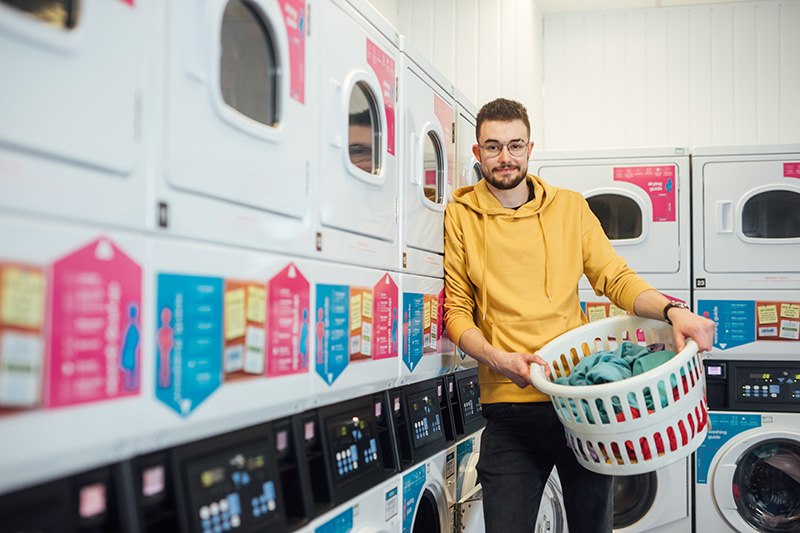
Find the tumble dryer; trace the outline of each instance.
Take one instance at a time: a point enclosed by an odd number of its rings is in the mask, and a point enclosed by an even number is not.
[[[800,349],[800,274],[796,265],[800,254],[800,145],[695,148],[693,152],[694,267],[694,296],[697,312],[717,322],[713,349],[706,355],[713,358],[747,360],[795,360]]]
[[[315,97],[315,57],[307,35],[310,0],[218,0],[200,3],[190,0],[154,4],[157,20],[150,35],[154,99],[148,101],[153,129],[147,133],[153,160],[148,227],[157,233],[309,256],[314,253],[314,235],[312,229],[312,193],[318,141],[317,127],[308,127],[318,112]]]
[[[147,38],[147,7],[129,2],[69,2],[49,3],[45,9],[40,2],[1,2],[0,10],[0,69],[3,73],[3,97],[0,105],[0,176],[0,207],[14,211],[21,211],[133,229],[143,229],[145,225],[145,168],[143,102],[147,99],[144,67]]]
[[[454,129],[454,90],[452,84],[403,36],[400,41],[399,107],[402,111],[399,122],[400,138],[398,143],[400,156],[400,201],[402,222],[400,226],[402,271],[441,278],[443,274],[443,231],[435,231],[443,226],[445,205],[452,191],[455,162]]]
[[[636,272],[657,289],[672,299],[686,303],[690,303],[690,181],[690,162],[688,149],[682,147],[615,150],[533,152],[528,171],[537,175],[550,184],[580,192],[584,196],[616,250]],[[581,301],[589,321],[626,313],[606,300],[595,295],[584,276],[579,285]]]
[[[315,266],[313,261],[219,244],[195,242],[168,236],[156,236],[151,241],[151,268],[147,313],[149,327],[144,338],[147,348],[143,369],[143,387],[147,399],[146,422],[139,428],[142,452],[173,446],[297,413],[308,407],[312,388],[313,296],[312,278]]]
[[[0,213],[0,404],[0,493],[48,481],[116,462],[131,456],[142,428],[146,391],[143,363],[147,353],[144,347],[150,325],[143,288],[147,281],[147,245],[140,233],[121,230],[98,230],[95,226],[69,222],[53,223],[34,216]]]
[[[792,362],[734,361],[706,361],[705,368],[707,378],[710,431],[707,438],[696,453],[695,494],[695,531],[715,531],[730,530],[742,533],[759,532],[773,533],[800,530],[800,415],[800,364],[796,359]]]
[[[318,183],[315,214],[315,255],[326,260],[398,271],[399,255],[398,185],[397,95],[396,86],[399,58],[399,37],[393,27],[367,2],[359,3],[359,11],[345,0],[321,0],[314,3],[315,30],[314,45],[317,56],[326,58],[318,64],[318,81],[315,86],[320,105],[319,119],[309,126],[311,131],[319,131],[318,150]],[[307,147],[314,152],[313,144]]]
[[[431,378],[446,373],[452,369],[454,354],[454,345],[443,336],[444,328],[443,303],[444,297],[443,281],[439,278],[406,274],[401,274],[402,300],[400,310],[402,325],[402,345],[399,349],[400,367],[398,384],[402,385]]]

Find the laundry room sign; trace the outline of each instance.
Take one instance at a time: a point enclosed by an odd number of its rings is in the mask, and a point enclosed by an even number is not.
[[[614,167],[613,172],[615,181],[624,181],[640,187],[650,197],[653,214],[653,222],[674,222],[676,218],[676,168],[672,165],[661,165],[657,166],[623,167]]]

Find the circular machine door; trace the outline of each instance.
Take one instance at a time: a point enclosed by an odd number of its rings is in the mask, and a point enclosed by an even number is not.
[[[567,525],[562,492],[559,479],[555,470],[554,470],[547,482],[542,497],[534,531],[537,533],[561,533],[567,531]]]
[[[713,484],[714,500],[721,514],[736,531],[771,533],[800,532],[800,435],[787,433],[780,435],[762,436],[754,442],[749,439],[731,448],[721,459],[714,471]]]
[[[614,501],[613,520],[613,529],[615,530],[627,528],[640,522],[652,509],[658,490],[658,476],[656,472],[652,472],[633,476],[620,476],[614,477],[613,492]]]
[[[412,533],[448,533],[446,530],[447,525],[443,524],[443,513],[441,512],[437,497],[430,488],[425,488],[419,499],[413,523],[413,528]]]

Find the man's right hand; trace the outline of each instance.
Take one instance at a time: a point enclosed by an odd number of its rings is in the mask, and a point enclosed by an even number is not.
[[[543,365],[546,377],[550,375],[550,370],[546,363],[539,355],[519,352],[506,352],[495,349],[490,366],[494,371],[507,377],[520,388],[525,388],[531,385],[530,374],[530,368],[531,364]]]

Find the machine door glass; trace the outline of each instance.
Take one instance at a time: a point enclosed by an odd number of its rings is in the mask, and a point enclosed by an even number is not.
[[[264,216],[279,215],[300,219],[311,210],[307,179],[316,144],[315,128],[309,126],[310,115],[304,87],[306,66],[302,61],[290,62],[290,55],[303,52],[289,33],[297,31],[284,15],[277,0],[231,0],[202,6],[189,0],[174,0],[166,3],[167,19],[166,75],[164,178],[167,186],[238,207],[244,206],[266,212]],[[209,218],[225,229],[232,223],[214,211]],[[184,228],[194,227],[191,221],[180,220]]]
[[[733,475],[732,490],[737,509],[741,517],[755,530],[770,533],[800,531],[800,443],[786,439],[763,440],[745,452],[738,462]]]
[[[445,175],[444,169],[445,159],[441,140],[435,132],[429,131],[425,137],[423,153],[424,196],[430,202],[440,205],[444,203]]]
[[[702,166],[703,256],[707,272],[793,272],[797,271],[796,257],[800,257],[800,179],[784,177],[784,160],[766,160],[768,161],[707,162]]]
[[[223,14],[221,36],[220,77],[220,88],[226,104],[244,115],[264,125],[275,126],[278,121],[277,112],[278,74],[274,45],[274,36],[251,3],[240,0],[235,0],[228,3]]]
[[[38,19],[61,29],[73,29],[77,24],[80,11],[80,0],[39,0],[35,2],[28,0],[0,0],[1,3],[7,4],[23,11]]]
[[[380,175],[381,150],[380,152],[382,130],[380,126],[379,107],[369,87],[364,82],[359,82],[354,86],[350,98],[348,120],[348,145],[350,162],[361,170],[369,174]]]
[[[579,192],[584,196],[618,254],[624,257],[630,267],[646,278],[649,274],[673,274],[680,271],[680,247],[689,245],[681,242],[681,221],[679,216],[681,204],[679,165],[655,160],[632,165],[628,162],[604,163],[577,160],[560,162],[544,162],[538,169],[538,175],[549,184]],[[535,167],[530,171],[536,173]]]
[[[614,493],[613,526],[614,530],[627,528],[641,521],[651,509],[655,500],[658,489],[658,479],[655,472],[631,476],[615,476],[613,489]]]
[[[639,238],[642,234],[642,211],[638,204],[632,199],[623,195],[607,194],[600,194],[586,199],[592,211],[600,221],[605,233],[612,242]]]
[[[771,190],[753,195],[744,202],[741,216],[742,224],[742,232],[748,239],[800,239],[800,192],[784,190]]]

